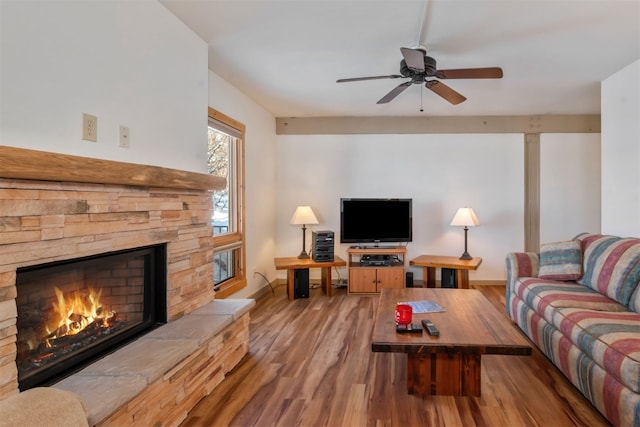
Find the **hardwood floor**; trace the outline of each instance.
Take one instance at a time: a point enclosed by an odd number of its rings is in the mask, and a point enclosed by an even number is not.
[[[533,356],[483,356],[482,361],[482,397],[459,397],[437,396],[424,398],[408,395],[406,389],[406,354],[372,353],[370,335],[378,297],[347,295],[344,289],[335,289],[332,298],[325,297],[319,289],[313,289],[309,299],[287,300],[285,286],[280,286],[271,294],[259,300],[251,314],[251,335],[250,352],[216,389],[190,412],[182,427],[207,426],[520,426],[599,426],[609,424],[543,355],[535,349]],[[504,313],[504,286],[483,286],[479,288],[500,311]]]

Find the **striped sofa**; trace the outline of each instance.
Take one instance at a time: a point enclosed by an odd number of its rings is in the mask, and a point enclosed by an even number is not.
[[[570,241],[541,245],[539,253],[509,253],[506,258],[507,277],[506,306],[508,314],[540,349],[613,425],[640,427],[640,284],[640,239],[584,233]]]

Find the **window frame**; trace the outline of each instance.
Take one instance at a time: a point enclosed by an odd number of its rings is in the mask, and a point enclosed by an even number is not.
[[[208,128],[210,118],[238,131],[241,135],[235,147],[235,151],[231,157],[235,160],[234,166],[229,168],[229,173],[234,175],[233,188],[229,188],[231,204],[234,205],[233,218],[229,218],[230,224],[235,225],[235,230],[219,235],[214,235],[212,228],[213,250],[213,255],[224,252],[233,251],[234,277],[222,282],[220,288],[216,290],[215,297],[223,299],[247,286],[246,271],[246,262],[245,257],[246,249],[244,229],[245,221],[245,158],[244,154],[246,126],[240,122],[210,107],[208,107]],[[211,268],[214,268],[213,259]],[[213,208],[213,196],[212,198],[212,210]]]

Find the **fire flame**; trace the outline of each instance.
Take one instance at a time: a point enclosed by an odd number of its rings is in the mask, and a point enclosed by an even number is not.
[[[79,333],[95,322],[99,322],[100,327],[104,328],[110,326],[110,320],[115,316],[115,312],[105,309],[102,305],[100,301],[102,290],[97,291],[92,288],[88,288],[88,294],[83,295],[81,292],[76,291],[66,296],[59,288],[55,287],[54,290],[56,295],[57,301],[52,303],[53,307],[53,312],[57,315],[53,322],[53,327],[47,327],[48,338],[47,343],[49,346],[49,340],[71,335],[75,335]]]

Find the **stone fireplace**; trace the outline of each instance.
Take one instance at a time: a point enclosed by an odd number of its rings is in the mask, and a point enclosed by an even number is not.
[[[175,320],[212,301],[214,297],[212,273],[213,255],[211,222],[212,214],[211,191],[222,186],[225,182],[212,176],[168,169],[7,147],[0,147],[0,398],[19,393],[17,354],[30,346],[18,332],[23,325],[18,313],[55,303],[59,307],[61,303],[51,295],[38,295],[36,291],[24,301],[23,296],[31,291],[21,291],[22,274],[26,272],[28,282],[33,271],[43,265],[56,268],[74,259],[94,260],[97,255],[131,251],[149,247],[162,247],[163,281],[154,281],[154,290],[162,294],[160,320]],[[146,317],[135,313],[135,303],[126,308],[118,304],[118,298],[107,298],[107,294],[121,291],[102,290],[103,310],[119,313],[120,319]],[[75,293],[86,296],[89,292],[84,285],[82,289],[66,288],[66,277],[60,278],[49,272],[50,284],[69,296]],[[132,301],[140,298],[134,286],[127,297]],[[99,278],[88,275],[88,282],[99,283]],[[132,283],[141,280],[134,275],[129,278]],[[138,260],[129,265],[132,272],[135,264]]]
[[[16,287],[17,327],[17,355],[16,360],[20,391],[53,382],[110,352],[133,338],[137,337],[166,322],[166,244],[107,253],[88,257],[17,269]]]

